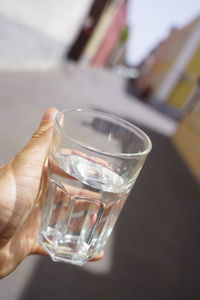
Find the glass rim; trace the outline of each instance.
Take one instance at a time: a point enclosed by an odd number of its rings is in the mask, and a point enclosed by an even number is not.
[[[147,155],[151,150],[152,148],[152,144],[151,140],[145,132],[135,125],[128,121],[111,113],[103,112],[96,110],[90,109],[75,108],[71,109],[68,109],[60,111],[56,114],[54,123],[56,126],[64,135],[75,143],[88,150],[107,156],[118,158],[129,158]],[[144,139],[147,143],[145,150],[136,152],[134,153],[115,153],[103,151],[87,144],[75,138],[69,134],[60,126],[59,121],[59,117],[63,114],[68,113],[70,112],[76,112],[81,113],[79,112],[91,113],[95,113],[101,116],[105,116],[111,119],[112,120],[118,121],[121,125],[125,125],[129,127],[136,133],[136,132],[140,134]]]

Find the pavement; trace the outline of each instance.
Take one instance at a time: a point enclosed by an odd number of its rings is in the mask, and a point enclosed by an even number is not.
[[[142,127],[149,135],[153,143],[153,149],[130,195],[113,234],[105,251],[105,257],[102,261],[95,263],[90,263],[83,268],[59,263],[54,263],[47,257],[29,257],[10,275],[0,281],[0,300],[23,300],[66,299],[104,299],[169,300],[200,299],[200,293],[200,232],[199,228],[200,212],[200,187],[176,151],[169,138],[175,131],[177,124],[173,121],[126,94],[123,90],[124,83],[122,79],[107,71],[79,68],[73,65],[66,65],[52,70],[40,72],[8,72],[0,73],[0,118],[1,122],[0,131],[2,142],[0,146],[1,164],[10,159],[20,150],[30,137],[39,122],[42,112],[46,107],[55,106],[61,109],[76,107],[86,107],[95,108],[117,114]]]

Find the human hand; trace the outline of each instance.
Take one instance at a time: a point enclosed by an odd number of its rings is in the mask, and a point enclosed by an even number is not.
[[[0,188],[1,192],[0,197],[0,278],[5,276],[12,272],[25,257],[31,254],[38,254],[45,255],[46,253],[44,249],[38,245],[37,239],[40,221],[40,206],[36,204],[44,163],[48,154],[52,136],[52,130],[55,116],[58,110],[54,108],[50,108],[45,113],[39,127],[33,135],[30,141],[20,153],[12,160],[0,168]],[[102,257],[99,257],[92,260],[97,260]]]

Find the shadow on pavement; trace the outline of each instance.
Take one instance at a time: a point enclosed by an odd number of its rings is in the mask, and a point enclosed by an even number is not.
[[[75,266],[51,262],[49,258],[41,258],[31,279],[20,300],[68,299],[72,300],[76,299],[115,300],[131,299],[140,300],[169,300],[200,299],[200,188],[175,150],[168,138],[154,132],[146,130],[153,142],[153,149],[119,219],[116,229],[116,233],[113,257],[114,262],[112,271],[105,275],[97,275]]]

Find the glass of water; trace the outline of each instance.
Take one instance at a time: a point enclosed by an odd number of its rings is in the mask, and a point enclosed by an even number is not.
[[[43,186],[44,194],[43,213],[39,237],[39,243],[50,255],[53,260],[67,262],[82,265],[93,257],[97,256],[103,249],[121,211],[129,193],[134,185],[147,156],[151,149],[151,142],[148,136],[141,130],[132,124],[118,117],[105,113],[82,109],[60,111],[56,117],[52,142],[47,164],[47,180]]]

